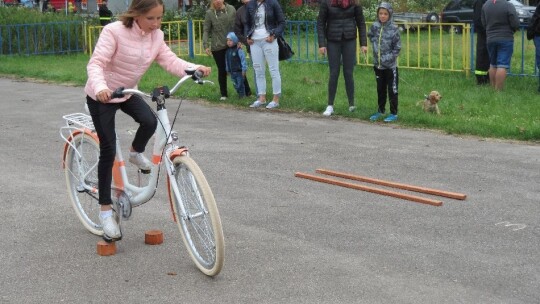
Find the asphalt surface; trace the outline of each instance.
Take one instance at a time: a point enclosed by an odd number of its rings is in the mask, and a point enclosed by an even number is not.
[[[220,210],[226,241],[225,265],[218,277],[210,278],[199,272],[189,258],[169,211],[164,179],[160,179],[159,191],[151,202],[134,209],[133,218],[124,223],[124,239],[118,243],[118,254],[105,258],[96,254],[97,237],[87,232],[79,222],[69,202],[61,163],[62,141],[59,135],[63,114],[83,111],[83,88],[0,79],[0,150],[1,243],[0,303],[491,303],[540,303],[540,145],[451,136],[429,131],[404,129],[394,126],[264,110],[235,109],[184,100],[175,128],[210,182]],[[319,167],[387,180],[467,194],[464,201],[394,190],[444,201],[437,207],[372,193],[335,186],[295,177],[295,172],[315,173]],[[136,126],[125,114],[119,113],[117,131],[127,144]],[[164,230],[165,242],[158,246],[144,245],[144,232],[150,229]],[[177,101],[171,101],[168,109],[176,109]]]

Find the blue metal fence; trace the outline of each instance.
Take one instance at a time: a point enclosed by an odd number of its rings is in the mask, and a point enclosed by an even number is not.
[[[26,24],[0,25],[0,55],[29,55],[60,54],[71,53],[84,51],[84,22],[78,21],[72,21],[70,22],[58,22]]]

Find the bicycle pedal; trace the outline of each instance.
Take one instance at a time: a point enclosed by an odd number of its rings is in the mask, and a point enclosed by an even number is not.
[[[106,242],[110,244],[116,242],[116,241],[120,241],[122,239],[122,235],[119,236],[121,237],[116,238],[112,238],[108,236],[105,234],[103,234],[102,237],[102,239]]]

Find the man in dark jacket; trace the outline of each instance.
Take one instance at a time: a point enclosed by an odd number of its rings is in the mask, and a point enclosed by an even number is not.
[[[500,91],[503,89],[507,73],[507,71],[510,67],[511,58],[513,53],[514,39],[514,34],[519,28],[519,19],[514,5],[506,0],[490,0],[485,3],[482,8],[481,17],[482,23],[486,30],[487,44],[490,61],[489,76],[491,85],[495,90]]]
[[[536,8],[535,12],[529,23],[527,30],[527,37],[529,40],[532,39],[535,45],[535,52],[536,58],[537,72],[540,71],[540,6],[540,2]],[[540,72],[539,73],[539,83],[538,92],[540,92]]]
[[[488,74],[489,66],[489,55],[487,50],[486,31],[481,21],[481,15],[482,7],[486,0],[475,0],[473,7],[473,18],[474,30],[476,33],[476,56],[475,75],[477,80],[477,84],[480,85],[489,84],[489,78]]]
[[[110,23],[112,18],[113,14],[109,9],[107,6],[107,1],[105,0],[103,0],[99,7],[99,11],[100,23],[103,27],[104,26]]]

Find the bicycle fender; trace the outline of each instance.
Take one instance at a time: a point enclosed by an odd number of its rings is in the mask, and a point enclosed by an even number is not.
[[[169,157],[172,162],[176,157],[181,156],[187,155],[188,151],[188,148],[186,147],[180,147],[172,152]]]
[[[75,136],[76,136],[83,132],[79,130],[76,131],[71,133],[68,139],[67,140],[69,141],[64,144],[64,146],[62,160],[62,169],[65,169],[65,162],[67,154],[67,152],[70,146],[69,142],[71,142]],[[95,139],[97,143],[99,143],[99,139],[96,133],[88,129],[84,129],[84,133],[90,136]]]

